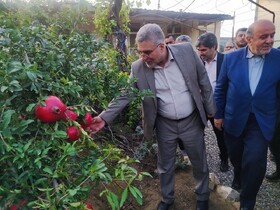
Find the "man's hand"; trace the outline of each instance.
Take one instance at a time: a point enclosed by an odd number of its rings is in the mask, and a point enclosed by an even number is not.
[[[95,133],[96,133],[102,129],[105,125],[106,124],[104,120],[101,117],[97,116],[98,117],[94,117],[88,129],[86,129],[90,132],[90,136],[93,137]]]
[[[217,129],[222,130],[223,126],[223,119],[214,119],[214,124]]]

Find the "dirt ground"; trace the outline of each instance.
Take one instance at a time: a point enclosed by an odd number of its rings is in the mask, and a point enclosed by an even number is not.
[[[157,174],[154,173],[154,169],[156,168],[156,157],[148,157],[139,164],[139,170],[148,172],[152,174],[153,178],[149,177],[145,177],[143,181],[139,182],[137,186],[143,194],[143,205],[139,206],[133,199],[126,203],[122,210],[156,210],[157,205],[161,198],[160,193],[159,180]],[[196,199],[194,191],[194,180],[192,174],[192,166],[188,166],[184,168],[180,168],[176,169],[175,178],[175,191],[176,199],[170,210],[195,210],[196,203]],[[236,210],[231,203],[223,200],[216,192],[213,191],[210,193],[209,210]],[[109,210],[111,207],[106,207],[105,202],[102,202],[99,197],[94,197],[90,202],[94,208],[94,210]]]
[[[144,157],[142,161],[138,164],[133,166],[139,171],[149,172],[154,177],[144,177],[144,179],[136,185],[143,195],[143,203],[140,207],[134,198],[128,198],[121,210],[156,210],[157,206],[161,199],[159,181],[158,175],[154,172],[156,168],[157,156],[155,153],[150,151]],[[176,198],[174,203],[169,210],[195,210],[196,206],[196,196],[194,192],[194,187],[195,183],[193,178],[191,165],[187,165],[186,167],[180,167],[177,163],[177,167],[175,173],[175,194]],[[127,155],[132,156],[131,150],[132,151],[140,147],[142,140],[142,136],[132,134],[123,126],[118,125],[111,127],[110,133],[113,134],[118,146],[128,153]],[[215,191],[210,191],[209,210],[236,210],[232,203],[221,198]],[[109,210],[111,209],[103,195],[102,199],[96,192],[93,192],[88,202],[93,206],[94,210]]]

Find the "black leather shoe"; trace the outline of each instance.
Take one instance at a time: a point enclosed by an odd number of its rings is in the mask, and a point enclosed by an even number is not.
[[[269,181],[276,181],[280,179],[280,171],[275,171],[274,173],[267,175],[266,174],[266,179]]]
[[[203,201],[199,201],[199,199],[196,204],[196,210],[208,210],[209,209],[208,204],[208,200]]]
[[[228,161],[226,160],[227,161],[223,160],[222,159],[220,166],[220,171],[223,172],[227,172],[229,169]]]
[[[170,203],[166,203],[162,201],[158,204],[157,210],[168,210],[169,208],[172,204],[173,203],[168,204]]]

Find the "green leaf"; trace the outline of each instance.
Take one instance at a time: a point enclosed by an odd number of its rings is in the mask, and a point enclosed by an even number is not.
[[[79,207],[81,204],[81,202],[73,202],[75,203],[70,203],[70,206],[75,207]]]
[[[29,112],[33,110],[33,108],[38,104],[34,103],[31,103],[33,104],[29,104],[26,109],[27,112]]]
[[[42,153],[42,156],[45,156],[51,148],[52,147],[47,147],[49,148],[45,148]]]
[[[28,120],[23,120],[20,122],[20,126],[23,127],[28,125],[32,123],[33,122],[35,121],[30,119]]]
[[[129,186],[129,189],[134,198],[135,198],[140,205],[142,205],[143,200],[142,202],[142,200],[143,196],[139,189],[133,186]]]
[[[141,172],[142,175],[148,176],[152,178],[153,176],[148,172]]]
[[[137,196],[137,194],[133,186],[129,186],[129,190],[134,197],[136,198]]]
[[[140,198],[143,198],[143,196],[140,190],[137,188],[133,186],[132,186],[137,194]]]
[[[77,193],[77,189],[73,189],[71,190],[72,189],[68,190],[68,191],[71,196],[73,196]]]
[[[9,62],[8,68],[8,72],[11,74],[20,70],[21,70],[23,66],[22,65],[20,62],[15,61],[10,63]]]
[[[51,175],[53,174],[52,170],[48,167],[46,167],[42,170],[45,172]]]
[[[117,209],[115,208],[119,209],[119,205],[118,198],[116,194],[112,192],[108,192],[107,196],[106,196],[108,201],[110,204],[112,208],[113,209]]]
[[[34,162],[37,166],[39,168],[43,167],[42,166],[41,157],[37,158]]]
[[[33,72],[29,71],[27,71],[26,74],[28,78],[32,81],[33,81],[37,78],[37,74]]]
[[[128,194],[128,188],[126,187],[122,193],[120,204],[120,207],[122,207],[127,198]]]
[[[38,190],[44,192],[48,192],[53,190],[53,188],[37,188]]]
[[[45,182],[46,180],[47,182],[47,178],[40,178],[35,181],[35,185],[38,185]]]
[[[142,181],[143,177],[143,175],[141,174],[138,175],[138,180],[141,181]]]
[[[20,84],[17,80],[14,80],[10,82],[9,85],[10,85],[9,89],[11,92],[16,91],[21,91],[22,89],[21,85]]]
[[[15,110],[8,110],[4,112],[3,116],[3,120],[0,127],[1,127],[2,131],[3,130],[7,129],[11,121],[11,117],[15,112]]]
[[[8,86],[1,86],[1,92],[3,92],[8,89]]]
[[[23,151],[27,151],[32,142],[33,141],[28,141],[28,143],[24,145],[23,150]]]
[[[55,139],[56,138],[66,139],[67,138],[67,134],[66,131],[56,130],[58,131],[55,131],[53,135],[54,135]]]

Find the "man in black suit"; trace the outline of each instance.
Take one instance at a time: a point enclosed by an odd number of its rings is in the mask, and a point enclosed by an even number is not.
[[[196,43],[196,48],[200,56],[204,63],[209,79],[213,89],[213,92],[215,89],[216,81],[218,77],[223,59],[224,55],[216,50],[218,45],[216,36],[212,33],[206,32],[198,37],[198,39]],[[212,118],[208,118],[210,121],[217,139],[217,143],[219,148],[221,161],[220,168],[221,171],[224,172],[228,171],[229,168],[228,163],[228,155],[227,150],[225,145],[223,131],[217,129],[214,125],[214,119]]]

